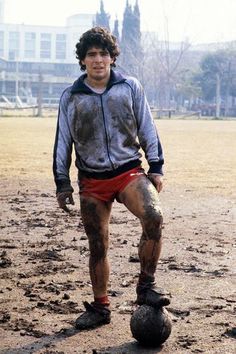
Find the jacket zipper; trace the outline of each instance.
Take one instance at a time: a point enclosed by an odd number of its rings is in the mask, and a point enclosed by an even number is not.
[[[108,157],[110,162],[113,169],[113,170],[115,169],[114,165],[110,156],[108,142],[108,135],[106,125],[104,111],[103,106],[103,102],[102,95],[100,95],[101,103],[102,110],[103,120],[105,132],[106,140],[106,144]]]

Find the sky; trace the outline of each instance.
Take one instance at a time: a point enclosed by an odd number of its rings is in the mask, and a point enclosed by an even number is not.
[[[160,39],[167,39],[167,33],[169,41],[182,41],[187,40],[193,44],[201,43],[220,42],[236,40],[236,0],[138,0],[141,14],[141,30],[146,31],[153,31],[157,32]],[[5,0],[5,23],[22,23],[34,25],[41,25],[64,26],[66,22],[66,18],[74,14],[95,13],[99,11],[100,5],[100,0]],[[105,11],[109,13],[112,19],[118,18],[120,21],[120,32],[122,24],[123,14],[127,0],[103,0]],[[133,6],[136,0],[129,0],[129,3]]]

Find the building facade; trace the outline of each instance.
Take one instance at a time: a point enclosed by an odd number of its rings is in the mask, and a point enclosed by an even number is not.
[[[74,15],[68,18],[65,26],[40,26],[20,24],[10,24],[4,23],[4,0],[0,0],[0,102],[17,102],[21,101],[28,104],[36,102],[39,94],[40,93],[45,104],[56,104],[64,88],[70,83],[77,78],[80,73],[78,62],[75,56],[75,45],[82,33],[92,27],[95,17],[93,14],[80,14]]]

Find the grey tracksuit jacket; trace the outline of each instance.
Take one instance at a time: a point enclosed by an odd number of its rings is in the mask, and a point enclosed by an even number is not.
[[[89,177],[101,179],[111,178],[140,165],[141,161],[141,147],[149,165],[149,172],[162,174],[163,156],[161,144],[158,135],[143,89],[139,81],[132,77],[126,77],[115,71],[111,70],[110,80],[104,93],[98,94],[94,92],[84,84],[85,73],[62,93],[59,106],[58,120],[54,148],[54,156],[53,167],[54,177],[58,192],[74,190],[71,186],[69,174],[71,162],[72,147],[74,146],[76,157],[76,165],[80,174]]]

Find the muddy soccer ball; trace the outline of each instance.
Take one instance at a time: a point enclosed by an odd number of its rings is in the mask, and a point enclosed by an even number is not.
[[[157,309],[147,305],[142,305],[136,309],[131,317],[130,324],[131,333],[136,340],[141,344],[145,346],[158,346],[165,342],[169,336],[171,332],[171,320],[167,310],[165,308]]]

